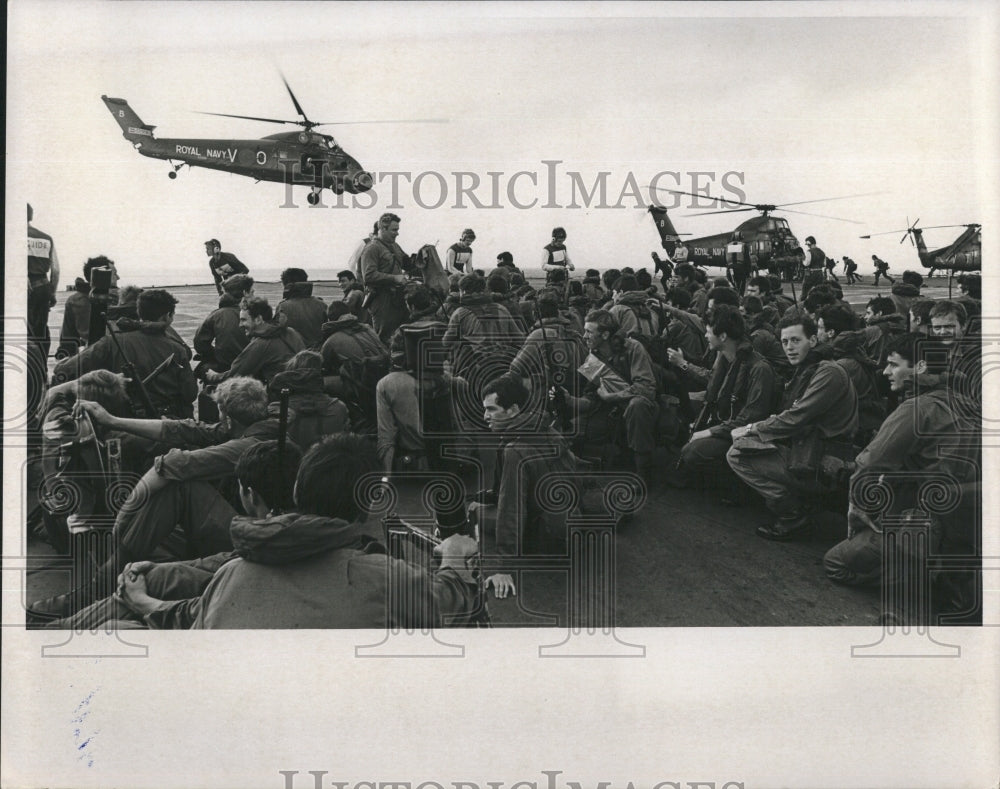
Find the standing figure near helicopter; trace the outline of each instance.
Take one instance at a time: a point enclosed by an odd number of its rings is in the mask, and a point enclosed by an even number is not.
[[[552,279],[552,273],[559,270],[566,272],[575,270],[575,267],[571,261],[565,243],[568,233],[561,227],[555,227],[552,232],[552,241],[543,248],[542,267],[546,274],[546,284],[550,283]]]
[[[818,247],[815,237],[809,235],[805,240],[806,248],[805,259],[803,264],[805,270],[802,289],[802,299],[806,297],[810,289],[824,281],[823,271],[826,263],[826,256],[822,249]]]
[[[448,273],[456,271],[460,273],[472,272],[472,258],[473,252],[470,246],[477,236],[472,229],[464,229],[459,241],[451,245],[447,250],[445,266]]]
[[[371,296],[368,306],[373,322],[373,326],[383,343],[387,344],[392,334],[408,316],[404,300],[403,287],[407,280],[406,270],[410,267],[410,258],[395,241],[399,234],[400,217],[391,213],[385,213],[378,220],[379,230],[377,236],[366,245],[362,253],[360,263],[366,288]]]
[[[743,294],[747,280],[750,274],[751,264],[749,246],[745,241],[740,231],[736,231],[727,245],[726,257],[727,279],[739,295]]]

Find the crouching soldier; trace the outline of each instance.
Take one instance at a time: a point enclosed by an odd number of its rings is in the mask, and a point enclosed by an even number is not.
[[[980,470],[975,431],[964,419],[961,408],[956,408],[941,375],[948,365],[940,342],[908,333],[888,341],[885,375],[894,391],[904,399],[885,421],[874,438],[858,456],[851,480],[851,502],[848,513],[848,537],[828,551],[823,560],[828,577],[838,583],[850,585],[876,584],[882,579],[884,524],[905,517],[907,510],[934,511],[920,495],[932,479],[947,485],[957,483],[965,489],[976,483]],[[930,553],[953,552],[955,544],[971,551],[975,540],[961,534],[976,518],[956,517],[957,507],[946,524],[939,515],[931,518]],[[888,506],[884,497],[868,495],[875,485],[889,488]],[[885,578],[886,583],[898,583],[902,578]],[[893,562],[893,566],[904,566],[907,562]],[[953,548],[942,550],[942,542]]]
[[[738,503],[737,483],[724,459],[732,443],[731,433],[734,429],[769,417],[775,400],[776,378],[773,369],[754,348],[747,334],[744,321],[736,307],[724,304],[715,307],[706,334],[709,346],[717,355],[707,386],[704,409],[695,426],[696,430],[682,449],[677,471],[667,482],[676,487],[687,487],[693,483],[695,474],[717,479],[723,503]]]
[[[581,370],[590,383],[584,387],[582,397],[566,397],[567,405],[579,415],[578,434],[583,444],[619,448],[622,442],[631,451],[635,469],[648,485],[652,482],[652,467],[658,412],[656,397],[656,383],[649,354],[638,341],[624,336],[613,316],[605,310],[594,310],[585,317],[584,340],[590,353]]]
[[[858,428],[858,405],[856,391],[846,370],[831,360],[832,350],[818,343],[816,324],[807,316],[785,316],[779,323],[782,346],[794,372],[784,391],[780,412],[762,421],[753,422],[732,432],[733,444],[726,457],[732,470],[752,488],[761,493],[776,520],[757,529],[757,534],[766,539],[783,541],[792,539],[811,524],[803,497],[816,492],[819,461],[826,449],[836,442],[851,442]]]

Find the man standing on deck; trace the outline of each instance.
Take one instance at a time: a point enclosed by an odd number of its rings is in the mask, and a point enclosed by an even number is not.
[[[219,295],[223,295],[222,281],[235,274],[248,274],[248,268],[234,254],[221,251],[221,243],[216,239],[211,239],[205,242],[206,254],[209,258],[210,270]]]
[[[60,272],[58,259],[52,237],[32,226],[33,210],[29,203],[27,207],[28,231],[28,296],[27,313],[29,337],[39,344],[43,358],[48,356],[50,341],[48,326],[49,311],[55,304]]]
[[[409,265],[409,258],[396,242],[400,229],[400,217],[391,213],[385,213],[378,220],[378,234],[365,247],[362,253],[360,263],[363,281],[371,296],[369,308],[375,330],[383,343],[387,345],[393,333],[408,317],[403,290],[407,277],[404,271]]]
[[[809,236],[805,239],[806,249],[804,264],[805,272],[803,281],[801,298],[805,299],[810,289],[824,281],[823,273],[826,266],[826,256],[822,249],[818,247],[815,237]]]
[[[449,247],[446,254],[446,260],[445,271],[449,273],[456,271],[460,273],[472,273],[472,254],[471,243],[477,238],[473,230],[466,229],[462,232],[460,240]]]
[[[549,284],[552,280],[551,273],[561,269],[566,272],[576,270],[569,257],[565,244],[567,236],[565,229],[557,227],[552,230],[552,241],[543,248],[542,267],[546,274],[546,283]]]

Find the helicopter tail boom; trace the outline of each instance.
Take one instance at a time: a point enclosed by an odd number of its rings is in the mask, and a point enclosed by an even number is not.
[[[661,239],[661,245],[668,254],[672,254],[676,245],[679,240],[679,236],[670,219],[665,208],[658,206],[650,206],[647,210],[652,215]]]
[[[153,131],[156,126],[145,124],[128,104],[126,100],[119,98],[112,98],[102,95],[103,101],[121,128],[124,137],[134,144],[140,144],[154,139]]]

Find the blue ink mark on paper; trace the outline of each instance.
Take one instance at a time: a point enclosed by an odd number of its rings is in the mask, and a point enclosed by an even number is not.
[[[85,759],[88,767],[92,767],[94,763],[92,751],[87,750],[99,732],[89,732],[84,736],[81,726],[77,726],[73,731],[74,740],[78,751],[83,751],[79,757],[81,761]],[[90,713],[89,705],[94,696],[99,688],[92,692],[80,702],[74,711],[74,716],[70,721],[75,724],[84,724]],[[87,737],[81,742],[82,736]]]

